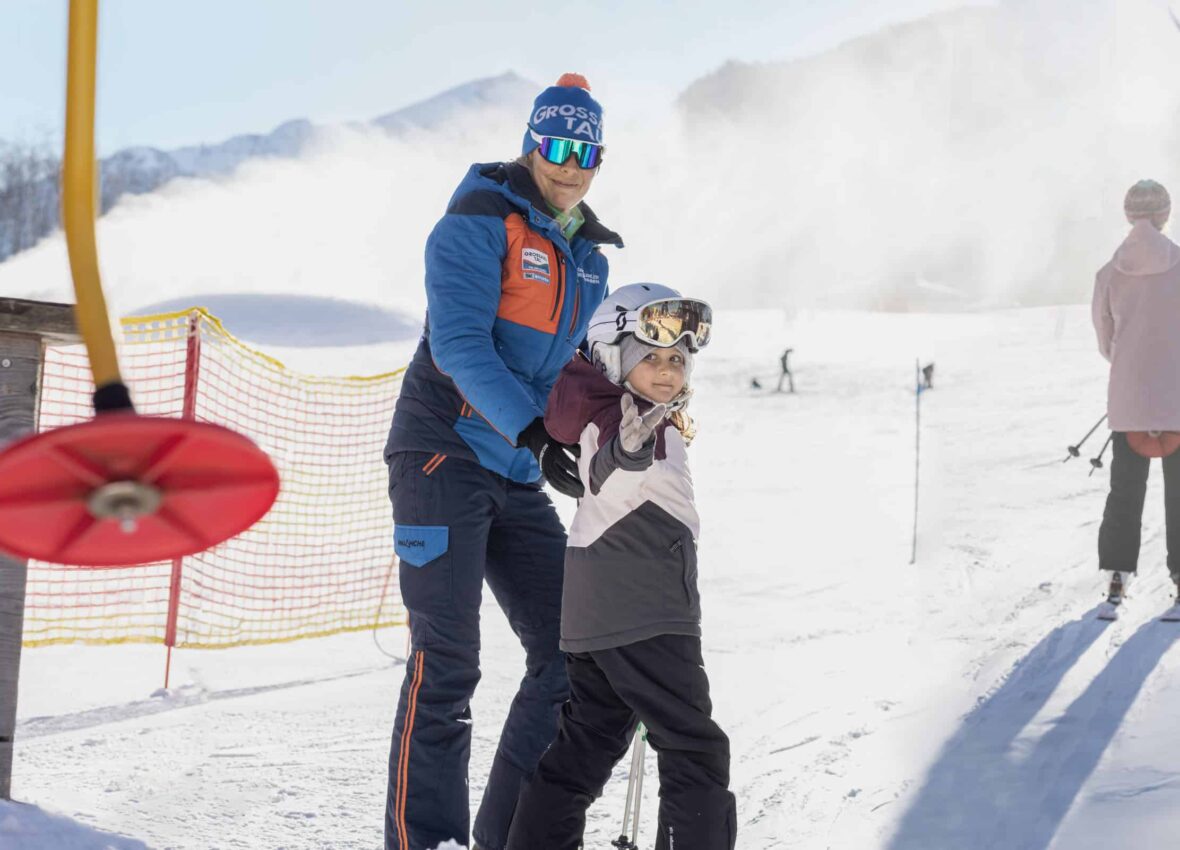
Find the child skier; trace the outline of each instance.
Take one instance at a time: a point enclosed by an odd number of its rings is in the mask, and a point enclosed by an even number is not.
[[[657,284],[632,284],[616,291],[594,312],[588,332],[589,360],[579,355],[563,369],[549,400],[544,424],[555,439],[580,446],[579,472],[586,489],[568,534],[561,625],[561,648],[566,652],[571,694],[561,713],[558,734],[531,778],[523,785],[506,850],[573,850],[581,846],[587,808],[600,794],[615,764],[625,755],[639,720],[648,728],[648,741],[659,754],[660,796],[656,850],[733,850],[736,839],[735,799],[729,789],[729,739],[712,719],[708,680],[703,667],[696,557],[699,523],[685,449],[694,433],[686,409],[694,354],[710,340],[711,311],[707,304]]]

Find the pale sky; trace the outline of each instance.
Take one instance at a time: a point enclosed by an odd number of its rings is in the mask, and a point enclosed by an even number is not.
[[[649,101],[665,104],[689,84],[729,60],[774,61],[815,53],[884,25],[967,4],[967,0],[689,0],[543,3],[514,0],[214,0],[101,0],[98,142],[102,154],[135,144],[169,147],[220,140],[240,132],[266,132],[286,119],[306,117],[317,123],[371,118],[471,80],[511,70],[546,85],[567,69],[585,73],[611,117],[640,115]],[[56,146],[62,125],[67,0],[0,0],[0,140],[49,141]]]

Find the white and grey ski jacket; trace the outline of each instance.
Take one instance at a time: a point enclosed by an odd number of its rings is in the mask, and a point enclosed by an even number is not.
[[[697,584],[696,541],[700,526],[683,435],[666,420],[657,427],[655,440],[635,455],[624,451],[618,437],[624,389],[612,383],[583,357],[577,356],[563,370],[549,398],[545,421],[549,434],[565,443],[580,443],[579,473],[586,488],[570,530],[566,554],[560,646],[566,652],[582,652],[621,646],[663,634],[700,635],[700,602]],[[636,399],[641,412],[651,407],[644,399]]]

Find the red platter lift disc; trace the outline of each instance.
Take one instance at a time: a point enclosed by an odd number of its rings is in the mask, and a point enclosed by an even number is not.
[[[0,548],[20,557],[90,567],[111,567],[165,561],[202,551],[242,532],[267,513],[279,492],[279,477],[270,459],[250,439],[219,425],[118,412],[102,414],[93,420],[17,440],[0,453]]]

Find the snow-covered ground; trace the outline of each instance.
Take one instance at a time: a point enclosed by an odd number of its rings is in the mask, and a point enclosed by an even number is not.
[[[1094,552],[1106,478],[1086,474],[1103,432],[1069,465],[1060,460],[1104,409],[1104,368],[1094,349],[1085,307],[958,315],[721,312],[714,344],[699,359],[693,408],[701,429],[692,453],[703,523],[701,555],[706,657],[717,717],[731,736],[742,849],[1071,850],[1173,846],[1180,823],[1180,741],[1173,731],[1180,690],[1179,627],[1154,621],[1168,603],[1158,469],[1153,475],[1145,521],[1142,573],[1118,623],[1093,620],[1102,593]],[[157,647],[54,647],[25,651],[13,791],[17,799],[159,848],[376,848],[380,841],[389,737],[403,665],[381,653],[403,654],[405,632],[393,630],[266,647],[175,653],[170,695],[152,696],[163,680],[164,649]],[[521,652],[491,600],[484,615],[484,676],[476,697],[471,799],[478,801],[503,715],[521,672]],[[22,839],[48,818],[36,809],[0,808],[0,846],[23,848],[137,847],[108,836]],[[917,563],[909,565],[914,465],[914,358],[936,361],[935,389],[922,397],[921,519]],[[360,360],[404,357],[406,341],[363,349],[279,351],[294,364],[355,373]],[[618,831],[627,776],[624,762],[591,814],[586,847],[606,850]],[[752,375],[773,386],[778,353],[793,345],[798,395],[751,390]],[[650,757],[643,826],[650,846],[655,807],[654,759]]]

